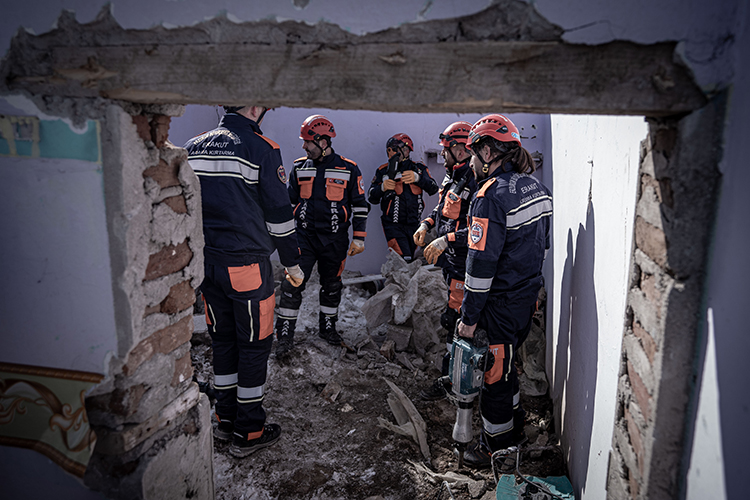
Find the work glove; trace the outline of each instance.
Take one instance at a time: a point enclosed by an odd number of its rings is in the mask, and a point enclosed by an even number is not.
[[[418,173],[409,169],[402,174],[402,181],[406,184],[416,183],[419,181],[420,177]]]
[[[425,245],[425,238],[428,227],[425,223],[421,223],[418,229],[413,235],[413,241],[417,246],[422,247]]]
[[[291,283],[295,287],[299,287],[303,283],[305,276],[299,265],[296,265],[291,267],[285,267],[285,279]]]
[[[365,248],[364,241],[357,239],[353,239],[350,245],[349,249],[347,253],[348,256],[353,256],[363,252]]]
[[[382,185],[382,189],[384,192],[388,191],[395,190],[395,187],[396,183],[394,180],[390,179],[384,179]]]
[[[458,335],[461,337],[470,338],[474,338],[474,333],[477,326],[476,324],[470,326],[465,324],[459,319],[457,326]]]
[[[435,264],[439,256],[444,252],[448,245],[445,235],[432,241],[424,250],[424,255],[426,259],[429,264]]]

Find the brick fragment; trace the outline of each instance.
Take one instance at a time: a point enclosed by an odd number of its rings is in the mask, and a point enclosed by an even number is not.
[[[183,382],[192,378],[193,372],[193,368],[189,352],[175,361],[175,368],[173,377],[171,384],[174,388]]]
[[[186,240],[177,245],[170,245],[166,246],[161,250],[151,255],[147,267],[143,281],[148,281],[177,272],[187,266],[191,260],[193,255]]]
[[[639,339],[644,350],[648,358],[650,363],[653,363],[657,347],[656,342],[650,334],[638,321],[633,321],[633,334]]]
[[[180,182],[178,177],[179,167],[179,161],[174,161],[169,165],[165,160],[160,159],[158,164],[148,168],[143,172],[143,176],[152,178],[163,189],[167,187],[179,186]]]
[[[630,380],[630,384],[642,413],[645,419],[648,420],[650,416],[651,397],[647,388],[642,379],[637,372],[629,359],[627,365],[628,375]]]
[[[184,214],[188,212],[185,199],[183,195],[178,195],[176,196],[170,197],[163,200],[164,203],[171,208],[174,212]]]
[[[639,428],[628,408],[625,408],[625,418],[631,445],[635,453],[637,460],[639,472],[639,477],[643,477],[644,450],[641,433]],[[630,469],[630,475],[633,476],[633,471]]]
[[[646,222],[641,216],[636,217],[635,230],[636,245],[641,250],[660,266],[665,266],[667,258],[667,250],[668,244],[666,236],[662,230]]]
[[[145,141],[150,141],[151,137],[150,126],[147,117],[143,115],[131,116],[133,122],[136,126],[137,133],[140,138]]]
[[[164,115],[156,115],[151,122],[151,136],[153,141],[157,148],[163,147],[168,137],[169,126],[171,121],[171,117]]]
[[[189,280],[186,280],[171,287],[169,294],[162,302],[160,305],[160,311],[169,314],[173,314],[191,307],[195,302],[196,298],[195,291],[192,287]]]
[[[176,323],[160,330],[143,340],[131,350],[127,357],[127,361],[123,369],[123,373],[127,376],[132,374],[145,362],[158,353],[165,354],[171,352],[183,344],[189,342],[192,335],[193,327],[192,316],[186,316]]]

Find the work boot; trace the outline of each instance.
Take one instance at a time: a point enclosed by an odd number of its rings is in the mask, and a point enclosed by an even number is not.
[[[420,391],[420,396],[422,400],[429,401],[434,401],[443,399],[447,396],[447,392],[451,386],[449,377],[440,377],[434,380],[433,384],[429,387]]]
[[[321,313],[319,319],[319,336],[330,344],[339,346],[343,344],[343,340],[337,332],[336,329],[336,324],[337,318],[333,316],[327,316]]]
[[[277,341],[275,353],[277,358],[285,357],[293,348],[294,344],[293,342],[294,332],[296,325],[296,320],[282,319],[278,318],[276,324],[276,333]]]
[[[491,465],[491,452],[482,444],[481,440],[479,440],[465,450],[464,457],[464,463],[471,467],[479,469],[489,468]]]
[[[280,439],[281,431],[279,424],[265,424],[262,435],[258,438],[249,440],[237,433],[233,433],[233,442],[229,449],[229,453],[233,456],[239,458],[243,458],[263,448],[271,446]]]
[[[222,419],[216,414],[216,418],[218,425],[213,428],[213,434],[214,438],[223,441],[227,441],[231,440],[234,432],[234,425],[232,421],[228,419]]]

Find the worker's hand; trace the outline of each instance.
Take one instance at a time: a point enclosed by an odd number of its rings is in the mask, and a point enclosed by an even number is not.
[[[349,249],[347,253],[348,256],[353,256],[363,252],[365,248],[364,241],[357,239],[353,239],[350,245]]]
[[[299,265],[294,266],[285,268],[285,279],[291,283],[295,287],[299,287],[303,283],[305,276]]]
[[[402,181],[406,184],[416,183],[418,182],[420,177],[418,173],[409,169],[402,174]]]
[[[418,229],[413,235],[413,240],[416,245],[422,248],[425,244],[424,240],[425,240],[426,233],[428,229],[428,225],[421,223]]]
[[[476,324],[470,326],[465,324],[459,319],[457,328],[459,337],[474,338],[474,332],[476,328]]]
[[[444,252],[447,247],[447,241],[445,236],[441,236],[430,243],[424,250],[424,255],[426,259],[429,264],[435,264],[440,255]]]
[[[382,185],[382,189],[384,192],[388,191],[395,190],[395,186],[396,184],[395,180],[391,179],[384,179]]]

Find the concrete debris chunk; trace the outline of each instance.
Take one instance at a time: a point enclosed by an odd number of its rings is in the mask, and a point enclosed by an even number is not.
[[[405,422],[399,426],[395,426],[391,423],[381,417],[378,418],[379,424],[383,427],[394,431],[404,435],[410,435],[418,444],[425,459],[429,462],[431,458],[430,451],[426,438],[426,424],[416,408],[409,398],[405,395],[401,389],[388,379],[384,379],[392,391],[396,398],[388,400],[389,405],[399,405],[402,407],[397,410],[400,417],[403,421],[403,411],[408,415],[409,423]],[[409,434],[412,430],[413,428],[413,433]]]
[[[454,488],[469,484],[469,482],[474,481],[467,476],[453,471],[449,471],[444,473],[435,473],[422,463],[415,462],[411,460],[407,461],[419,472],[425,475],[429,481],[435,484],[442,483],[442,481],[446,481]]]
[[[367,300],[361,309],[367,322],[368,328],[372,330],[385,323],[391,320],[393,316],[392,303],[392,297],[399,292],[400,288],[397,284],[392,283],[387,285],[381,290]]]
[[[400,352],[406,350],[409,346],[413,328],[404,326],[387,324],[386,339],[394,341],[395,347],[395,351]]]
[[[334,402],[340,393],[342,389],[341,385],[334,381],[330,381],[324,388],[321,393],[321,397],[330,402]]]
[[[395,358],[395,344],[393,340],[386,340],[383,344],[380,349],[380,354],[384,357],[390,361]]]
[[[384,367],[384,375],[391,378],[396,378],[400,375],[401,371],[401,369],[398,365],[391,363],[387,363]]]
[[[416,369],[412,363],[410,361],[406,354],[402,352],[397,352],[396,355],[396,359],[406,368],[412,372],[414,372]]]
[[[406,288],[399,293],[393,295],[392,299],[393,313],[393,319],[396,324],[404,324],[410,317],[419,298],[419,284],[417,279],[413,278],[406,284]]]

